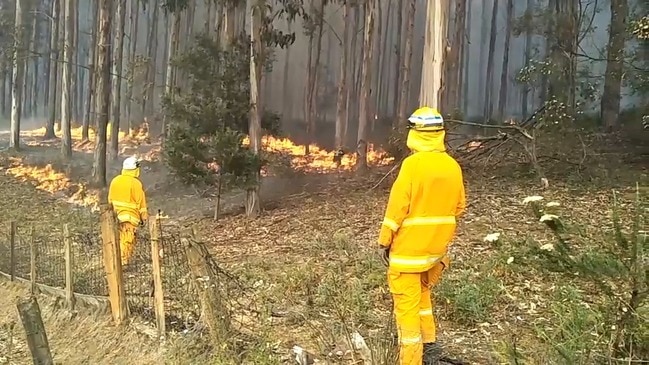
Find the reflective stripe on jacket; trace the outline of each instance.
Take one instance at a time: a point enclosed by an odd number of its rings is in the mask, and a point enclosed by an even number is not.
[[[138,178],[139,174],[139,169],[134,170],[122,170],[122,173],[114,178],[111,182],[108,195],[108,201],[113,207],[119,222],[129,222],[135,225],[139,225],[141,221],[148,218],[146,199],[142,184]]]
[[[379,244],[385,247],[390,246],[390,269],[402,272],[423,272],[428,270],[444,257],[455,233],[457,217],[465,210],[465,193],[461,168],[455,160],[444,151],[444,132],[418,132],[410,130],[408,144],[414,153],[403,161],[400,171],[392,187],[379,236]],[[415,141],[411,143],[413,132]]]

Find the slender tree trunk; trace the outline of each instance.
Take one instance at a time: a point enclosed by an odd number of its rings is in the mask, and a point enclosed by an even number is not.
[[[526,35],[525,40],[524,67],[528,67],[531,59],[532,45],[533,40],[532,39],[533,33],[531,28],[528,24],[525,31]],[[528,109],[529,107],[529,96],[530,86],[524,83],[522,93],[522,103],[521,108],[523,119],[527,119],[529,115]],[[527,0],[526,10],[526,14],[532,14],[534,6],[534,0]]]
[[[4,59],[0,59],[0,117],[5,117],[7,113],[7,80],[8,74],[6,61]]]
[[[359,120],[357,140],[357,171],[362,174],[367,168],[367,128],[369,120],[370,92],[371,84],[372,64],[374,29],[375,6],[376,0],[368,0],[365,4],[366,9],[364,31],[364,37],[363,46],[364,52],[362,60],[361,81],[361,91],[359,103]]]
[[[73,14],[74,10],[74,0],[65,0],[65,23],[64,60],[62,80],[61,117],[62,139],[61,152],[63,157],[67,159],[72,158],[72,143],[71,132],[72,106],[73,104],[71,99],[72,95],[73,79],[72,65],[74,52],[73,45],[74,18]]]
[[[510,45],[513,22],[514,9],[513,0],[508,0],[507,7],[507,15],[505,37],[503,62],[501,75],[499,101],[497,117],[501,120],[504,118],[507,106],[509,65],[509,61]]]
[[[106,187],[106,153],[107,129],[110,110],[110,99],[111,39],[112,0],[100,0],[98,47],[97,98],[98,102],[97,115],[97,140],[94,154],[93,173],[93,179],[96,185],[102,187]]]
[[[621,89],[623,69],[623,55],[625,44],[625,34],[626,22],[628,14],[628,4],[627,0],[611,0],[611,21],[609,31],[609,35],[606,70],[605,76],[604,89],[601,101],[601,117],[605,128],[609,131],[619,128],[619,120],[621,96]]]
[[[407,8],[406,16],[405,43],[402,63],[401,64],[401,69],[400,90],[398,110],[398,118],[399,128],[405,127],[407,121],[407,117],[408,100],[410,88],[410,82],[412,58],[412,44],[414,36],[414,25],[416,4],[416,0],[409,0],[406,4]]]
[[[121,106],[121,90],[122,78],[124,41],[126,0],[117,0],[116,24],[114,38],[115,47],[114,51],[113,64],[112,105],[112,112],[110,148],[110,155],[113,160],[117,160],[119,155],[118,144],[119,146],[119,132],[121,120],[120,116]]]
[[[94,119],[92,113],[95,102],[96,94],[95,86],[97,75],[96,77],[97,53],[97,33],[98,25],[99,3],[100,0],[92,0],[92,20],[90,24],[91,38],[88,55],[89,76],[88,79],[88,92],[86,93],[85,110],[85,114],[83,118],[82,131],[82,141],[89,141],[89,127],[91,118]]]
[[[262,25],[263,13],[266,5],[264,0],[258,0],[251,7],[250,15],[251,17],[251,35],[250,82],[250,88],[251,104],[249,124],[250,149],[254,154],[259,154],[261,149],[261,118],[262,114],[259,107],[260,90],[263,60],[260,58],[263,53],[262,31],[263,31]],[[246,216],[250,218],[255,218],[261,213],[260,190],[261,178],[259,172],[256,172],[256,185],[248,187],[246,195]]]
[[[289,83],[291,53],[293,47],[288,46],[290,47],[286,47],[284,63],[283,76],[282,89],[283,97],[282,104],[283,108],[282,115],[284,121],[292,120],[293,105],[292,101],[293,95],[291,87]],[[287,30],[290,35],[292,32],[292,21],[287,19]],[[286,127],[286,123],[285,125],[282,127]]]
[[[447,29],[448,9],[448,2],[441,2],[434,0],[428,0],[427,7],[427,14],[426,35],[424,49],[424,60],[432,60],[423,64],[422,69],[422,80],[420,90],[420,104],[433,108],[440,108],[444,84],[444,62],[446,45],[445,45]]]
[[[173,60],[179,47],[179,38],[181,27],[181,15],[180,11],[176,11],[173,15],[173,22],[171,26],[171,32],[169,38],[167,65],[165,85],[165,92],[168,97],[173,98],[174,94],[176,72],[173,64]],[[162,136],[166,136],[166,114],[163,118]]]
[[[315,27],[312,29],[308,29],[307,61],[307,71],[304,98],[304,119],[306,126],[307,138],[307,142],[305,145],[305,154],[308,155],[310,151],[309,150],[310,145],[313,141],[313,135],[311,130],[312,124],[311,117],[312,119],[312,111],[313,107],[312,105],[313,99],[311,92],[314,87],[316,81],[315,78],[313,64],[313,48]],[[315,17],[315,11],[314,0],[310,0],[310,15],[312,19]]]
[[[344,23],[343,38],[340,44],[342,52],[340,59],[339,81],[337,97],[336,123],[335,128],[335,148],[343,148],[345,144],[346,140],[344,133],[346,131],[347,117],[347,84],[348,62],[350,47],[349,43],[351,23],[351,18],[350,14],[351,6],[347,1],[343,6],[343,15]]]
[[[155,3],[153,5],[153,10],[150,27],[148,41],[148,63],[146,71],[146,84],[142,106],[142,115],[149,118],[153,113],[153,106],[157,67],[157,35],[159,8],[159,4]]]
[[[21,122],[24,91],[25,53],[25,14],[29,12],[28,1],[24,0],[17,0],[15,7],[15,21],[14,25],[16,32],[14,43],[14,56],[13,65],[12,88],[12,103],[10,144],[10,148],[16,150],[20,150],[20,126]]]
[[[213,1],[209,0],[205,0],[206,12],[204,24],[203,29],[204,27],[204,32],[207,36],[210,32],[211,28],[212,21],[211,23],[212,17]]]
[[[393,126],[396,126],[399,122],[399,116],[400,100],[402,92],[398,91],[401,85],[401,81],[402,75],[401,76],[402,60],[402,47],[404,35],[403,23],[404,21],[404,7],[409,7],[410,2],[403,2],[399,1],[396,6],[397,10],[396,42],[394,50],[396,63],[394,65],[395,68],[394,73],[395,86],[393,89],[395,90],[393,110],[397,118],[394,118]]]
[[[138,1],[132,0],[131,5],[131,11],[129,19],[129,35],[130,33],[129,41],[130,43],[128,82],[126,97],[126,117],[128,125],[126,129],[130,132],[134,129],[133,124],[132,109],[133,101],[132,99],[133,95],[135,68],[135,64],[137,45],[139,14],[140,10],[138,5]]]
[[[39,102],[41,91],[39,85],[41,78],[39,71],[40,61],[40,56],[36,56],[40,53],[38,16],[34,15],[32,17],[32,29],[31,46],[31,57],[33,57],[32,64],[32,82],[31,86],[32,92],[30,110],[32,117],[39,117]]]
[[[486,81],[485,87],[484,122],[489,123],[492,118],[493,106],[492,98],[493,88],[495,43],[497,32],[497,24],[498,6],[499,0],[494,0],[493,4],[491,22],[489,44],[489,53],[488,53]]]
[[[465,26],[465,34],[469,39],[464,45],[463,56],[463,93],[462,110],[465,118],[468,116],[469,112],[470,80],[471,80],[470,74],[471,56],[471,46],[470,38],[472,33],[472,1],[468,1],[467,8],[467,14]]]
[[[375,128],[377,114],[380,114],[379,110],[380,106],[380,86],[382,78],[382,70],[383,62],[382,41],[384,25],[383,18],[383,11],[382,0],[376,0],[376,13],[375,17],[376,27],[376,35],[374,38],[372,61],[372,69],[377,71],[372,74],[373,79],[371,88],[370,109],[370,130],[373,132]]]
[[[50,40],[51,48],[50,46],[49,72],[48,99],[48,107],[49,109],[44,138],[49,139],[55,138],[54,123],[55,125],[57,106],[56,100],[58,81],[58,63],[60,51],[59,49],[61,40],[59,37],[60,9],[60,0],[52,0],[52,14]]]

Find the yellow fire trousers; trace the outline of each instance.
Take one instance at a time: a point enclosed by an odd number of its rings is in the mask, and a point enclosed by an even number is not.
[[[121,260],[122,266],[127,265],[132,255],[135,245],[135,234],[136,226],[129,222],[120,222],[119,225],[119,236],[120,244]]]
[[[395,314],[400,346],[399,365],[421,365],[423,360],[423,343],[432,343],[436,341],[436,326],[433,311],[433,301],[431,297],[431,288],[439,282],[443,271],[448,264],[448,258],[444,257],[443,262],[438,262],[435,266],[426,272],[418,273],[404,273],[395,271],[391,269],[388,270],[388,284],[393,298]]]

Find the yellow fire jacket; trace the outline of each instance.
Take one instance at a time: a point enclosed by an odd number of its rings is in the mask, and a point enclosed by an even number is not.
[[[113,207],[119,222],[129,222],[137,226],[140,222],[148,219],[147,205],[145,195],[141,181],[138,179],[140,170],[138,169],[132,170],[122,170],[121,174],[115,177],[110,183],[108,197],[108,201]]]
[[[390,247],[390,268],[399,272],[425,272],[431,268],[446,255],[448,247],[455,233],[457,217],[463,213],[466,202],[462,171],[458,163],[445,152],[444,138],[445,131],[427,132],[412,130],[408,133],[407,145],[414,153],[404,160],[396,180],[392,187],[379,235],[379,244],[384,247]]]

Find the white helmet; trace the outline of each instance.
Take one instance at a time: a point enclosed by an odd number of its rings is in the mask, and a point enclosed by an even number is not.
[[[138,159],[136,157],[132,156],[127,158],[123,161],[123,166],[121,167],[125,170],[134,170],[140,167],[140,163]]]

